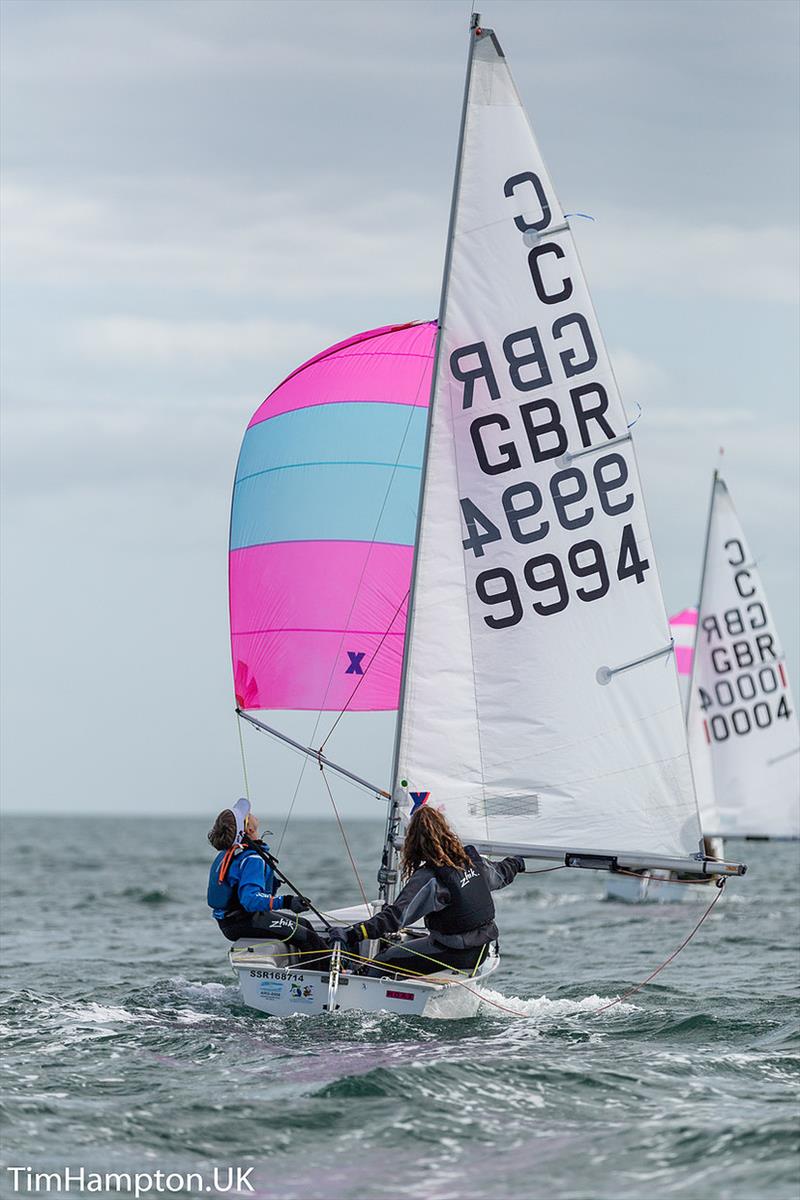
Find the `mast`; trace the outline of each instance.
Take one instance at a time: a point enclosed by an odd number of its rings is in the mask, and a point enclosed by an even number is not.
[[[451,199],[446,250],[437,323],[438,335],[432,375],[426,434],[423,456],[411,578],[407,610],[403,660],[398,703],[391,775],[392,797],[390,801],[381,867],[378,874],[380,896],[386,903],[390,903],[396,891],[396,856],[394,842],[399,825],[399,811],[396,792],[398,783],[399,758],[416,586],[418,548],[422,521],[426,479],[432,427],[433,405],[441,359],[441,334],[446,308],[462,167],[463,149],[472,70],[474,41],[473,32],[480,25],[480,14],[473,12],[470,19],[468,52],[453,189]]]
[[[666,616],[632,438],[570,230],[502,49],[492,29],[471,25],[471,48],[441,301],[437,350],[397,731],[386,861],[390,866],[399,816],[428,802],[445,814],[460,838],[491,854],[499,847],[600,870],[634,859],[640,867],[682,864],[702,874],[701,832],[676,672],[660,665],[673,649],[665,640]]]
[[[716,467],[713,472],[711,493],[708,511],[698,599],[697,604],[697,623],[695,627],[695,637],[692,656],[692,663],[689,686],[689,698],[686,707],[686,722],[688,731],[696,675],[697,649],[706,577],[709,545],[717,483],[719,479],[719,472]]]

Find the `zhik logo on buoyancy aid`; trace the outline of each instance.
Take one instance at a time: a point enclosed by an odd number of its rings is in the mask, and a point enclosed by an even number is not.
[[[463,869],[439,866],[433,869],[437,879],[448,889],[450,901],[445,908],[425,917],[425,925],[433,931],[448,934],[457,934],[477,929],[489,924],[494,920],[495,912],[491,893],[477,856],[467,850],[472,863]]]

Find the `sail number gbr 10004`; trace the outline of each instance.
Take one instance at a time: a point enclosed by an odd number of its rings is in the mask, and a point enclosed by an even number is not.
[[[625,523],[622,528],[615,560],[609,563],[599,542],[588,537],[571,544],[564,563],[555,553],[537,553],[526,561],[522,572],[525,586],[536,597],[530,602],[534,612],[545,617],[565,610],[573,595],[586,604],[603,598],[609,591],[613,580],[642,582],[651,563],[639,551],[632,524]],[[501,493],[504,517],[511,539],[520,544],[536,544],[549,534],[553,518],[564,530],[575,531],[591,524],[596,510],[594,499],[587,503],[590,487],[586,474],[578,467],[567,467],[553,474],[548,483],[553,515],[542,518],[545,501],[541,488],[529,481],[512,484]],[[476,593],[483,604],[495,610],[483,617],[491,629],[503,629],[520,623],[524,613],[523,600],[515,574],[505,566],[480,571],[475,580]],[[609,452],[596,460],[591,472],[599,508],[608,516],[619,516],[631,510],[634,504],[634,493],[626,489],[629,471],[623,455]],[[468,536],[462,541],[463,548],[481,559],[487,545],[502,540],[502,529],[466,497],[460,501]]]

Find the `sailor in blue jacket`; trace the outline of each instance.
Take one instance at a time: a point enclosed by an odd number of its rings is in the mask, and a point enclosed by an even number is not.
[[[224,936],[231,941],[252,938],[280,940],[299,950],[328,950],[327,944],[301,915],[309,906],[297,895],[277,895],[278,884],[271,866],[249,842],[268,849],[258,838],[258,820],[251,814],[248,800],[239,800],[233,807],[220,812],[208,836],[209,842],[219,851],[210,869],[207,900]]]

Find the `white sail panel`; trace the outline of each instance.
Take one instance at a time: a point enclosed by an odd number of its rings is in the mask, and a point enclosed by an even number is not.
[[[696,704],[692,704],[690,695],[688,700],[687,723],[687,736],[702,830],[705,834],[714,835],[720,831],[721,821],[716,799],[713,764],[710,748],[704,722]]]
[[[696,709],[690,710],[691,679],[698,613],[696,608],[687,608],[670,618],[670,629],[674,642],[681,696],[687,716],[687,736],[702,830],[718,829],[720,824],[715,798],[713,774],[710,750],[703,725]],[[722,857],[721,840],[715,856]]]
[[[443,809],[465,839],[601,853],[629,851],[685,858],[698,852],[700,832],[671,640],[626,419],[570,233],[495,34],[477,29],[475,36],[426,471],[397,759],[396,792],[406,811],[425,801]]]
[[[729,836],[800,837],[800,730],[790,689],[784,655],[765,595],[761,579],[724,480],[715,477],[694,662],[693,688],[690,699],[689,728],[701,731],[711,758],[714,792],[719,813],[715,823],[703,814],[704,832]]]

